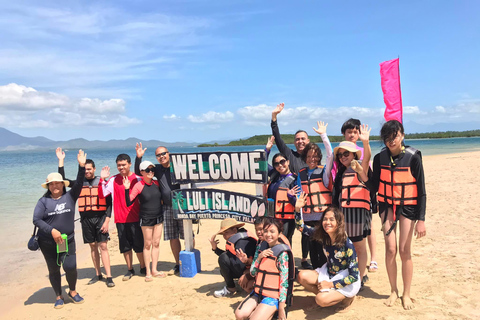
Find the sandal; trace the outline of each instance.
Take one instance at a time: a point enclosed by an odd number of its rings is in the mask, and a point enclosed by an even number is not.
[[[369,272],[377,272],[378,270],[378,265],[376,261],[371,261],[369,266],[368,269]]]
[[[160,272],[153,274],[152,272],[152,276],[156,278],[165,278],[167,276],[164,272],[160,271]]]
[[[152,282],[153,280],[152,276],[150,275],[145,277],[145,282]]]

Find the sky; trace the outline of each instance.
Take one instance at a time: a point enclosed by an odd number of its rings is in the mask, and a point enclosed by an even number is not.
[[[271,112],[278,103],[285,102],[285,108],[278,117],[280,133],[293,133],[299,129],[315,134],[312,128],[318,120],[328,122],[328,134],[339,135],[341,124],[351,116],[371,125],[373,134],[378,134],[383,122],[384,103],[380,82],[379,63],[399,57],[405,129],[406,133],[480,129],[480,1],[470,1],[296,1],[198,0],[144,1],[13,1],[0,0],[0,126],[24,136],[42,136],[55,140],[82,138],[93,140],[125,139],[131,137],[147,140],[198,142],[225,141],[270,133]]]

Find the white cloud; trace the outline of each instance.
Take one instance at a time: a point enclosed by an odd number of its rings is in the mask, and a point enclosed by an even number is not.
[[[441,106],[436,106],[435,109],[436,112],[441,113],[446,113],[446,111],[445,107]]]
[[[419,107],[417,106],[403,106],[403,113],[406,114],[420,115],[421,114],[427,114],[426,112],[420,111]]]
[[[66,125],[71,127],[78,126],[94,126],[98,125],[120,127],[141,123],[138,119],[125,116],[125,101],[122,99],[114,99],[104,100],[88,98],[74,99],[67,96],[51,92],[46,92],[38,91],[33,88],[12,83],[4,86],[0,86],[0,125],[12,127],[31,128],[46,127],[58,125]]]
[[[138,10],[132,11],[112,3],[110,7],[104,4],[90,4],[83,2],[72,5],[68,3],[53,3],[32,1],[28,4],[2,1],[0,5],[1,16],[0,27],[2,31],[2,48],[0,52],[0,84],[2,80],[1,74],[8,75],[3,81],[14,78],[23,83],[29,83],[32,87],[55,88],[56,92],[69,90],[70,87],[83,88],[83,94],[90,95],[89,88],[98,92],[100,88],[119,87],[119,83],[124,83],[131,80],[179,77],[188,61],[187,57],[196,51],[199,46],[203,48],[212,41],[202,34],[212,26],[210,20],[202,18],[161,14]]]
[[[170,114],[172,115],[164,115],[163,118],[164,120],[171,121],[180,120],[181,118],[181,117],[174,114]]]
[[[203,114],[199,116],[196,116],[190,115],[186,118],[191,122],[196,123],[221,123],[233,121],[234,117],[234,116],[233,112],[227,111],[223,113],[219,112],[210,111],[208,112]]]

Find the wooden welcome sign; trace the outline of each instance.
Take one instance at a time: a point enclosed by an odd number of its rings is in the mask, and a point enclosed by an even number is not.
[[[225,152],[182,154],[171,154],[171,168],[173,183],[184,184],[206,182],[253,182],[259,184],[266,184],[268,176],[268,166],[265,151],[254,151],[252,152]],[[267,200],[262,196],[257,196],[215,189],[197,188],[172,190],[172,206],[176,219],[217,219],[234,218],[239,221],[252,223],[256,216],[264,216],[267,209]]]

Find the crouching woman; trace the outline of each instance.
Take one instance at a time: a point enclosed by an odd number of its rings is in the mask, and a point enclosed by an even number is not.
[[[353,301],[361,286],[359,279],[359,273],[356,254],[353,244],[347,236],[345,229],[344,217],[342,211],[334,207],[328,207],[323,214],[320,225],[314,228],[307,226],[301,221],[297,221],[297,228],[304,233],[313,237],[313,240],[322,243],[326,255],[327,261],[322,267],[315,270],[302,270],[298,275],[297,281],[304,286],[307,290],[316,294],[315,301],[320,307],[327,307],[342,303],[336,311],[345,311],[349,309]],[[302,193],[297,201],[298,208],[300,208],[307,197]]]

